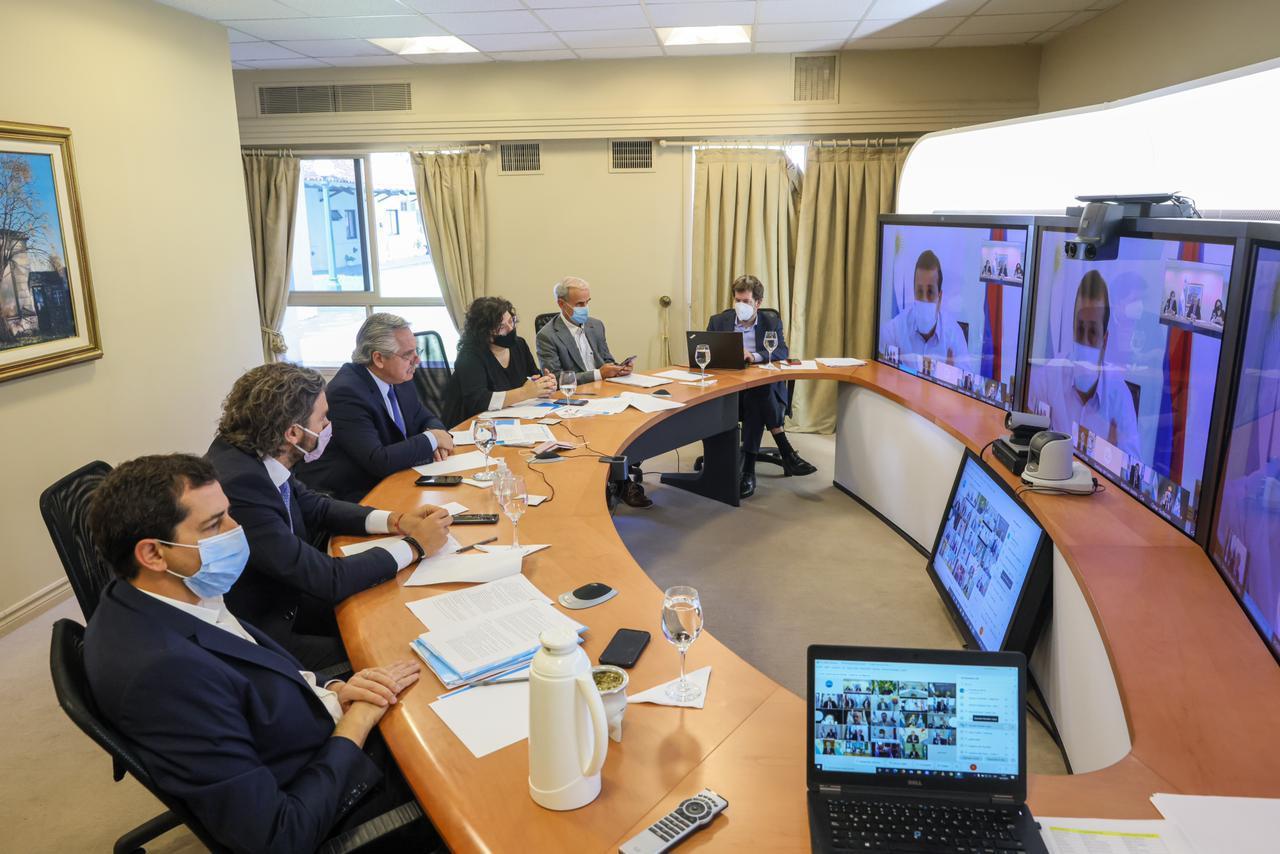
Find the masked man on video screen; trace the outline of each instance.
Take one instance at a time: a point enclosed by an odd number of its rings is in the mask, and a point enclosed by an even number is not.
[[[1071,434],[1072,423],[1081,426],[1132,456],[1140,457],[1140,437],[1134,400],[1120,369],[1106,362],[1111,314],[1108,286],[1102,275],[1090,270],[1082,277],[1075,296],[1072,327],[1073,341],[1069,365],[1044,367],[1033,371],[1028,406],[1034,410],[1036,403],[1048,403],[1051,429]]]
[[[917,259],[913,275],[913,301],[883,328],[879,349],[883,352],[890,346],[896,346],[905,364],[913,364],[907,356],[928,357],[967,369],[969,351],[963,331],[953,316],[942,307],[943,273],[940,261],[932,250],[924,250]]]

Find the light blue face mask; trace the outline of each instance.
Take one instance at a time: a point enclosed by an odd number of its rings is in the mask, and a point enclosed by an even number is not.
[[[572,319],[574,323],[580,326],[584,324],[589,317],[589,311],[587,306],[574,306],[572,313]]]
[[[250,553],[249,545],[243,528],[239,526],[216,536],[199,540],[197,545],[192,545],[159,540],[166,545],[186,548],[198,548],[201,559],[201,568],[191,576],[184,576],[170,570],[166,571],[180,578],[193,593],[204,599],[213,598],[225,595],[239,578],[247,563]]]

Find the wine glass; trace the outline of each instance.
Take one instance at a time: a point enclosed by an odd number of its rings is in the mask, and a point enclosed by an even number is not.
[[[771,369],[772,352],[776,349],[778,341],[778,336],[776,330],[769,330],[764,333],[763,339],[763,343],[768,353],[768,363]]]
[[[485,469],[481,472],[474,475],[473,479],[478,481],[487,482],[495,479],[496,474],[492,469],[490,454],[497,442],[497,426],[491,418],[479,418],[474,421],[472,427],[472,435],[478,449],[483,453],[485,460]]]
[[[703,344],[696,345],[694,357],[696,363],[700,368],[702,375],[699,385],[707,385],[706,365],[710,363],[710,350],[709,345]]]
[[[565,399],[567,404],[577,386],[577,376],[576,372],[570,370],[561,372],[558,377],[558,381],[559,389],[564,393]]]
[[[688,648],[699,635],[703,627],[703,613],[698,590],[688,586],[674,586],[665,590],[661,623],[663,632],[669,642],[676,646],[680,654],[680,681],[668,685],[665,692],[670,699],[679,702],[688,702],[698,699],[702,693],[701,688],[687,680],[685,672],[685,659]]]
[[[503,479],[501,483],[502,491],[500,495],[501,505],[505,513],[512,523],[513,529],[513,536],[512,549],[519,549],[518,524],[527,507],[527,490],[525,478],[521,476],[512,475]]]

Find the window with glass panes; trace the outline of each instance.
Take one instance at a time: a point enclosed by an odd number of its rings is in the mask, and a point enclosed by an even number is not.
[[[408,152],[385,152],[346,156],[302,158],[288,303],[281,331],[289,348],[284,358],[315,368],[337,368],[350,359],[357,330],[369,314],[384,310],[404,317],[416,332],[432,330],[441,334],[447,353],[455,353],[458,336],[445,308],[421,215]]]

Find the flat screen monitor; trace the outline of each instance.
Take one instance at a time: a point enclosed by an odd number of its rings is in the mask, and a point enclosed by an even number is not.
[[[1017,651],[1030,654],[1051,578],[1049,539],[1045,531],[1002,479],[973,453],[965,451],[937,536],[928,566],[929,573],[969,647],[989,651]]]
[[[1210,556],[1273,652],[1280,659],[1280,243],[1257,245],[1252,262],[1252,296],[1243,326],[1243,344],[1234,410],[1229,414],[1226,458],[1221,477],[1217,510],[1209,547]]]
[[[1115,259],[1089,261],[1067,257],[1065,247],[1075,228],[1041,227],[1039,234],[1025,410],[1049,416],[1051,429],[1071,436],[1076,454],[1117,485],[1191,537],[1196,535],[1228,300],[1236,239],[1121,232]]]
[[[876,358],[881,362],[1008,410],[1016,398],[1015,380],[1018,364],[1027,256],[1027,225],[957,224],[952,217],[938,222],[902,222],[889,219],[881,222]]]

